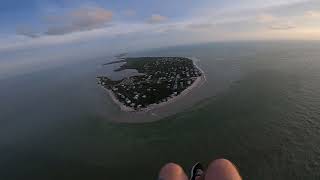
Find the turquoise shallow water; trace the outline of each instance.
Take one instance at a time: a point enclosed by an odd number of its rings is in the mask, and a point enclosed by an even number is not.
[[[110,72],[110,69],[101,69],[99,65],[104,59],[86,61],[1,80],[0,91],[0,125],[0,179],[155,179],[159,169],[164,163],[171,161],[179,163],[188,170],[196,160],[206,163],[215,158],[225,157],[236,163],[245,179],[320,179],[320,173],[320,52],[320,42],[238,42],[236,43],[220,43],[175,47],[144,52],[132,53],[132,55],[151,55],[194,56],[201,59],[201,65],[207,76],[207,84],[186,100],[181,102],[189,106],[175,105],[175,113],[156,122],[139,124],[117,123],[109,121],[121,112],[95,83],[94,78],[96,74]]]

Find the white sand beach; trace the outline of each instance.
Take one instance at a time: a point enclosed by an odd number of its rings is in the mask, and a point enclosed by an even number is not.
[[[197,64],[200,60],[196,58],[187,58],[192,60],[194,65],[200,70],[202,75],[198,77],[197,78],[192,84],[178,95],[168,99],[166,102],[164,102],[157,104],[150,104],[148,107],[137,110],[136,110],[133,108],[125,105],[118,100],[115,95],[114,92],[108,89],[103,87],[109,94],[114,103],[118,105],[122,111],[127,112],[138,113],[143,112],[147,112],[154,109],[173,103],[178,100],[184,96],[188,94],[192,91],[192,89],[202,86],[206,81],[206,77],[204,72]]]

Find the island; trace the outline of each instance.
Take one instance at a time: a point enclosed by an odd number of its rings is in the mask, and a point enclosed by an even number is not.
[[[117,72],[128,69],[135,69],[139,74],[119,80],[113,80],[105,76],[97,76],[98,83],[106,89],[107,89],[112,99],[120,106],[122,110],[129,111],[140,111],[147,110],[151,107],[171,101],[176,97],[182,95],[188,90],[190,90],[198,84],[201,80],[203,73],[197,65],[191,59],[184,57],[133,57],[123,58],[122,56],[120,60],[119,60],[104,64],[105,65],[120,63],[124,63],[117,69],[113,71]]]

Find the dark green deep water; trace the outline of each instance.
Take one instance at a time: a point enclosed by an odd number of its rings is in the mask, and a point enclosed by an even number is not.
[[[320,42],[238,42],[236,43],[220,43],[175,47],[145,52],[133,53],[133,55],[152,55],[193,56],[201,58],[201,65],[207,75],[207,83],[190,98],[197,99],[189,107],[181,108],[174,114],[152,123],[133,124],[111,122],[110,118],[120,113],[107,96],[97,86],[94,81],[95,75],[108,70],[99,68],[99,64],[106,60],[96,60],[80,62],[75,64],[0,80],[0,179],[156,179],[159,168],[165,163],[173,161],[183,165],[187,172],[196,160],[207,163],[212,159],[223,157],[232,160],[239,168],[244,179],[320,179]]]

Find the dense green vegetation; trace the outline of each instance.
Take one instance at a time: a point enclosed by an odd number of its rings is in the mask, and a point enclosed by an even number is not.
[[[120,71],[128,69],[136,69],[139,73],[143,73],[143,75],[127,77],[119,81],[114,81],[105,76],[98,77],[100,83],[106,88],[112,91],[119,101],[125,105],[133,108],[137,110],[144,108],[151,104],[158,104],[162,102],[166,102],[168,99],[178,95],[192,84],[198,77],[202,75],[199,69],[194,66],[193,61],[187,58],[181,57],[140,57],[136,58],[127,58],[123,60],[111,62],[109,64],[121,62],[127,62],[114,71]]]

